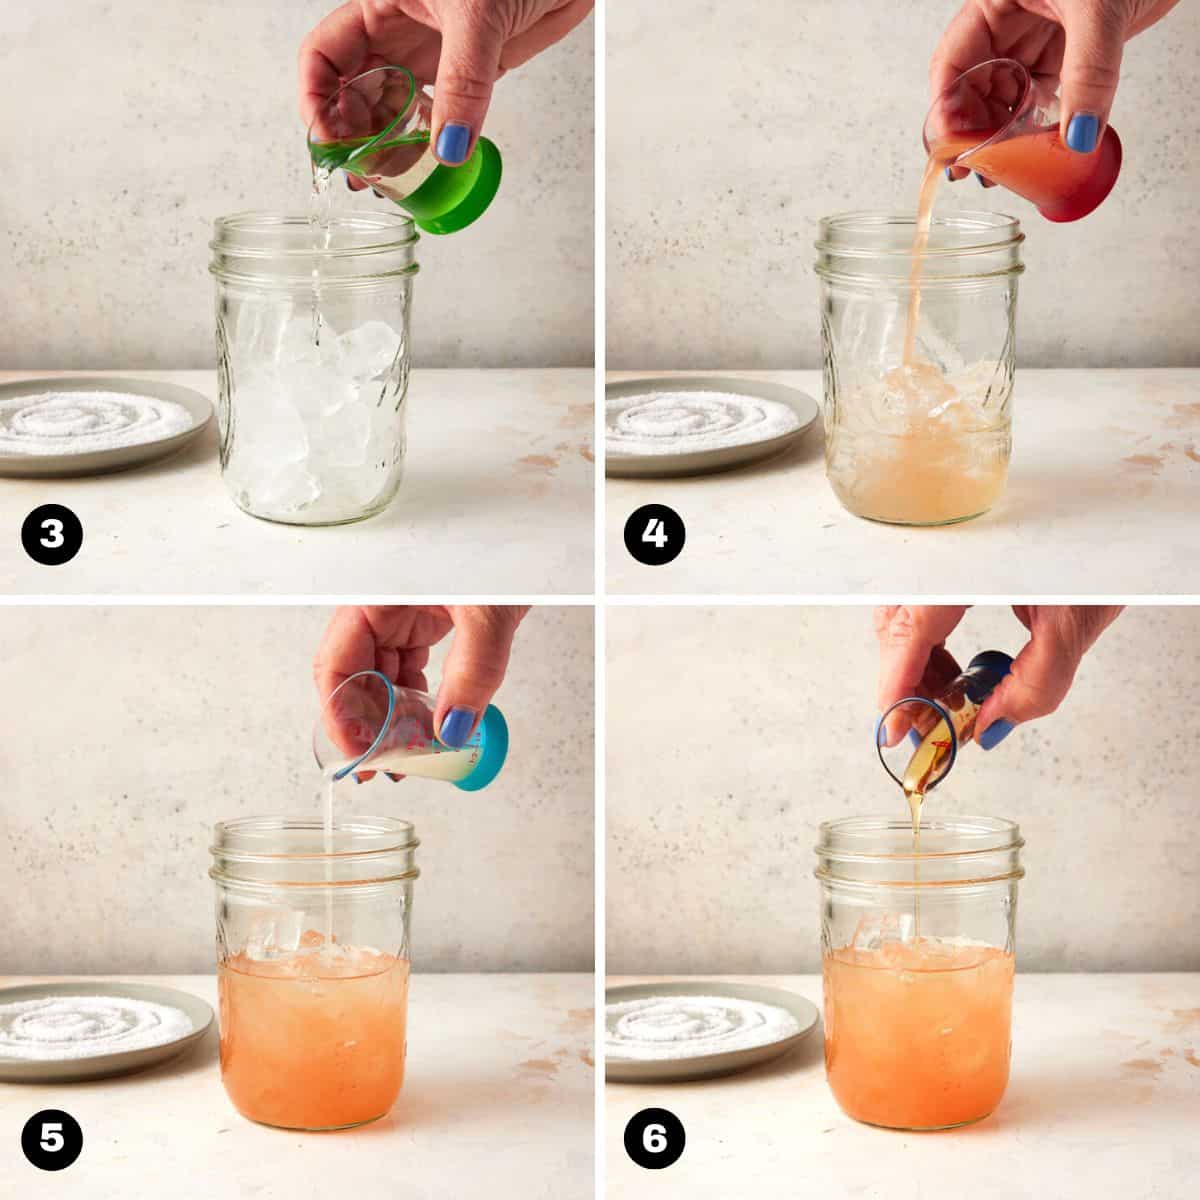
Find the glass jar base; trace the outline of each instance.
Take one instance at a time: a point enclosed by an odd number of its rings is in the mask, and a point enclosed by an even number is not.
[[[258,520],[273,524],[279,524],[296,527],[308,527],[312,528],[333,527],[357,523],[368,520],[379,515],[388,508],[393,498],[389,498],[378,505],[366,511],[342,517],[322,519],[306,519],[302,516],[266,515],[247,506],[235,495],[233,499],[239,510]]]
[[[859,1123],[876,1128],[901,1132],[932,1133],[949,1131],[968,1127],[984,1120],[991,1115],[994,1108],[982,1114],[953,1123],[927,1126],[912,1126],[900,1124],[886,1124],[879,1122],[869,1121],[856,1117],[849,1113],[845,1114]]]
[[[240,1114],[246,1119],[265,1128],[281,1129],[301,1132],[324,1133],[335,1132],[359,1128],[373,1123],[388,1115],[389,1110],[376,1115],[341,1124],[325,1125],[297,1125],[259,1120],[243,1112]]]
[[[968,522],[979,518],[991,511],[991,506],[960,516],[947,517],[935,520],[908,520],[889,517],[872,515],[868,513],[858,512],[843,504],[844,508],[853,515],[862,519],[875,523],[910,528],[935,528]]]

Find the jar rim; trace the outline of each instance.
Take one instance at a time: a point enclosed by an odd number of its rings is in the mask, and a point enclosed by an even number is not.
[[[874,851],[866,847],[878,844],[880,835],[911,832],[911,821],[899,817],[855,816],[823,822],[818,826],[819,840],[813,850],[825,861],[842,863],[878,863],[962,859],[1008,851],[1017,852],[1026,844],[1017,823],[1003,818],[976,816],[953,816],[921,820],[921,833],[945,835],[956,839],[954,847],[922,852]]]
[[[362,238],[348,245],[323,247],[306,244],[288,247],[277,244],[279,235],[312,228],[308,214],[270,210],[244,210],[216,218],[209,250],[244,258],[305,258],[335,259],[396,250],[415,245],[420,239],[414,221],[400,213],[356,211],[334,215],[330,220],[334,228],[359,234]],[[255,243],[254,234],[262,240]]]
[[[395,818],[349,815],[333,821],[333,831],[388,839],[381,844],[331,852],[274,852],[254,848],[257,839],[293,831],[317,833],[324,830],[323,821],[312,815],[274,815],[245,817],[218,823],[214,826],[214,839],[209,848],[211,854],[229,862],[266,864],[299,861],[335,860],[342,863],[373,860],[381,857],[414,851],[420,844],[413,823]]]
[[[987,210],[956,210],[948,213],[934,214],[931,221],[931,239],[920,257],[932,259],[994,252],[1019,245],[1025,240],[1018,218]],[[826,216],[819,220],[819,236],[814,245],[819,252],[833,254],[841,258],[900,258],[912,260],[911,242],[892,247],[835,240],[835,235],[860,233],[864,236],[891,228],[904,227],[915,229],[918,220],[915,213],[898,213],[881,210],[856,210]],[[936,245],[933,230],[978,234],[980,240],[954,245]]]

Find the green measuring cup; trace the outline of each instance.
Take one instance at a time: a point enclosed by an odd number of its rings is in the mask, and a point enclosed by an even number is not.
[[[420,230],[433,234],[455,233],[473,223],[487,209],[499,188],[502,170],[501,153],[494,143],[481,135],[468,161],[454,168],[438,162],[430,149],[432,96],[417,85],[412,72],[403,66],[382,66],[360,74],[344,83],[321,108],[308,129],[308,148],[315,169],[329,172],[340,169],[364,182],[411,214]]]

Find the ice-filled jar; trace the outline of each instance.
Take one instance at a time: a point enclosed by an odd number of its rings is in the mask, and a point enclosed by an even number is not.
[[[386,817],[348,817],[335,822],[328,841],[321,819],[263,817],[242,819],[216,825],[210,875],[215,882],[221,1073],[227,1094],[242,1116],[267,1125],[304,1130],[328,1130],[357,1126],[386,1115],[398,1097],[404,1078],[409,967],[409,930],[417,839],[411,824]]]
[[[999,1104],[1009,1078],[1017,886],[1024,873],[1020,863],[1021,837],[1017,825],[1002,819],[959,817],[922,822],[918,853],[909,820],[863,817],[821,824],[816,875],[820,881],[826,1076],[837,1103],[851,1118],[874,1125],[911,1130],[948,1129],[983,1119]]]
[[[250,212],[220,218],[215,225],[211,271],[216,281],[216,337],[218,357],[220,462],[226,486],[238,506],[254,516],[292,524],[327,525],[359,520],[379,513],[393,500],[401,483],[405,451],[405,408],[409,373],[411,296],[418,236],[412,221],[397,212],[354,212],[331,217],[328,227],[316,227],[307,216]]]
[[[1015,318],[1022,235],[1017,220],[994,212],[960,212],[934,216],[925,248],[914,257],[915,217],[866,212],[830,216],[820,222],[816,271],[820,279],[826,468],[828,479],[841,504],[857,516],[906,525],[939,525],[970,519],[988,511],[1004,491],[1010,457]]]

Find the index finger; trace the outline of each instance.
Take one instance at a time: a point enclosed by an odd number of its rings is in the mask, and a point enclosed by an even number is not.
[[[929,73],[931,96],[935,98],[948,88],[959,74],[996,56],[993,52],[992,33],[980,8],[968,2],[955,16],[948,25],[932,55]]]
[[[324,102],[338,90],[342,80],[359,74],[366,69],[369,55],[369,39],[360,8],[356,3],[346,3],[325,17],[305,38],[300,46],[298,72],[300,112],[306,127],[312,124]]]
[[[920,687],[930,666],[932,656],[962,619],[967,606],[888,606],[875,610],[875,628],[880,650],[880,669],[878,695],[879,712],[884,712],[897,701],[920,693]],[[895,745],[905,731],[888,722],[886,745]]]

